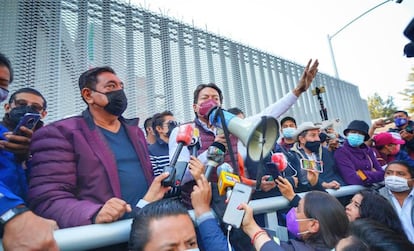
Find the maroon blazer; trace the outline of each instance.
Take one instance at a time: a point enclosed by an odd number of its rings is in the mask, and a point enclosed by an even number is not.
[[[115,158],[103,135],[95,125],[89,110],[85,110],[82,115],[61,120],[50,124],[36,131],[32,138],[31,149],[32,154],[28,198],[30,208],[40,216],[56,220],[60,228],[91,224],[94,216],[100,209],[106,201],[113,197],[121,198],[121,191]],[[148,152],[147,145],[143,132],[138,126],[138,119],[128,120],[120,117],[120,122],[124,125],[134,147],[141,164],[148,186],[153,181],[153,174]]]

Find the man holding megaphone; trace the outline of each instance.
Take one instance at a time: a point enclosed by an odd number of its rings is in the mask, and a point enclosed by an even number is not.
[[[207,155],[208,149],[215,141],[225,146],[227,150],[224,156],[224,162],[232,164],[234,169],[234,174],[239,174],[237,159],[238,150],[237,145],[238,138],[231,134],[229,143],[215,125],[210,123],[208,113],[213,107],[221,107],[223,100],[223,94],[220,88],[214,83],[208,84],[202,84],[198,85],[194,92],[193,107],[196,117],[194,121],[194,126],[199,129],[201,146],[198,152],[198,158],[206,165],[208,160]],[[315,77],[318,70],[318,60],[309,60],[300,79],[298,84],[295,89],[287,94],[281,99],[266,108],[260,113],[244,119],[242,125],[251,121],[259,121],[262,116],[267,116],[277,118],[288,110],[296,101],[301,94],[307,90]],[[212,170],[209,180],[214,183],[213,188],[213,204],[218,194],[216,183],[218,179],[216,170]],[[179,161],[190,161],[190,152],[185,146],[181,152],[179,157]],[[169,146],[170,160],[176,151],[177,143],[175,140],[169,140]],[[216,213],[221,216],[225,209],[224,199],[223,201],[216,204],[223,204],[216,209]],[[174,139],[178,133],[175,129],[171,134],[171,138]],[[227,149],[231,146],[233,155],[232,157]],[[192,190],[192,185],[187,187]],[[245,136],[250,139],[251,135]],[[230,130],[233,135],[235,133]]]

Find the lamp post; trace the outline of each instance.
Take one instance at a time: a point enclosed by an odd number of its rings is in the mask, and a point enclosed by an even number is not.
[[[369,9],[350,21],[342,27],[332,35],[327,35],[329,47],[335,74],[335,77],[339,79],[339,76],[335,58],[331,40],[342,31],[359,19],[375,9],[383,5],[388,2],[393,1],[391,0],[387,0]],[[396,3],[400,3],[404,0],[396,0]]]

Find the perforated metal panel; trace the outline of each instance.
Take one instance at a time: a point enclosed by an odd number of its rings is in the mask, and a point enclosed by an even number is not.
[[[91,67],[106,65],[113,67],[121,79],[125,82],[129,105],[124,117],[141,117],[141,121],[156,112],[171,110],[180,121],[188,121],[193,119],[192,105],[193,91],[199,83],[215,82],[224,92],[224,108],[237,106],[250,115],[258,112],[268,105],[278,100],[286,93],[294,88],[304,68],[294,63],[190,26],[130,5],[124,1],[98,0],[66,0],[58,1],[2,0],[0,4],[0,31],[2,35],[0,43],[0,51],[9,56],[15,68],[15,80],[11,87],[12,91],[24,86],[34,87],[44,94],[49,104],[48,122],[81,112],[86,106],[81,99],[77,81],[80,74]],[[329,118],[340,118],[345,124],[354,119],[363,119],[369,122],[369,116],[366,101],[361,99],[358,88],[353,85],[319,73],[312,87],[323,85],[327,88],[322,97],[325,101]],[[288,113],[296,117],[299,121],[320,121],[319,104],[316,98],[308,90]]]

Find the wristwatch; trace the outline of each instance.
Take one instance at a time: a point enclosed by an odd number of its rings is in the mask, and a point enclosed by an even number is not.
[[[5,213],[0,216],[0,222],[3,226],[4,225],[9,221],[18,215],[19,215],[30,210],[30,209],[25,206],[17,206],[17,207],[7,210]]]

